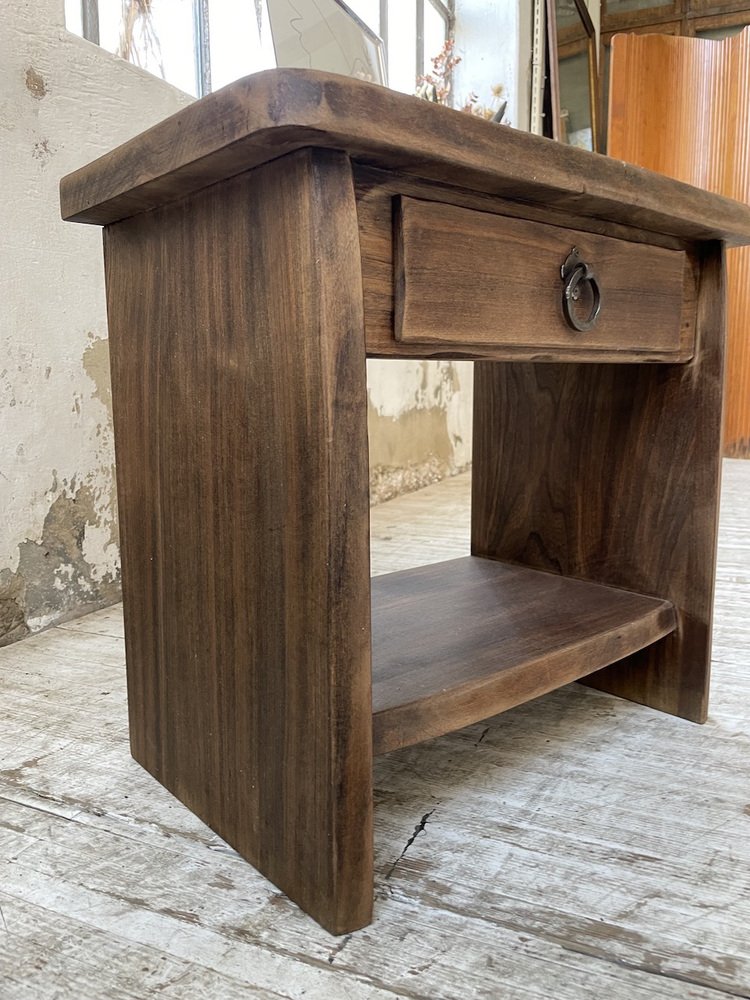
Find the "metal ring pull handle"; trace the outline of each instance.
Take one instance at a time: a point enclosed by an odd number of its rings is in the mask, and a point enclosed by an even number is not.
[[[564,283],[562,301],[563,313],[569,326],[577,331],[584,332],[591,330],[597,321],[601,307],[601,291],[593,269],[583,259],[577,247],[573,247],[561,268],[561,277]],[[575,306],[580,296],[582,283],[589,283],[593,300],[590,312],[587,318],[583,319],[576,315]]]

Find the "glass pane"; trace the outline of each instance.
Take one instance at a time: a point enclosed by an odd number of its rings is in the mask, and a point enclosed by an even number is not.
[[[602,66],[601,70],[602,78],[601,85],[604,98],[602,102],[603,118],[600,128],[602,146],[601,151],[606,153],[608,146],[608,125],[609,103],[609,91],[611,59],[611,43],[602,46]]]
[[[375,32],[380,36],[380,0],[345,0],[347,6]]]
[[[193,0],[99,0],[100,43],[102,47],[153,73],[190,94],[197,95]]]
[[[416,0],[388,0],[388,73],[389,87],[412,95],[415,91],[417,74],[416,57]]]
[[[126,4],[121,0],[99,0],[99,15],[100,45],[107,50],[114,53],[118,51],[120,40],[120,27],[123,16],[123,9]]]
[[[422,72],[429,73],[432,69],[432,61],[440,52],[446,39],[446,23],[442,16],[438,13],[429,1],[425,0],[424,9],[424,66]]]
[[[584,53],[559,60],[560,109],[562,140],[579,147],[591,150],[593,148],[588,65],[588,54]]]
[[[267,0],[274,47],[278,66],[310,68],[376,82],[383,82],[382,46],[378,36],[345,6],[333,0]]]
[[[708,39],[719,40],[737,35],[748,26],[745,24],[739,24],[735,25],[701,29],[696,31],[696,37]]]
[[[267,27],[267,17],[263,17],[263,36],[260,31],[254,3],[238,3],[234,0],[209,0],[209,31],[212,90],[216,90],[240,77],[276,66],[273,47]]]
[[[583,30],[583,25],[574,0],[556,0],[555,8],[556,14],[556,22],[558,34],[566,33],[571,29],[579,29],[577,34],[586,34]]]
[[[637,11],[645,11],[664,8],[676,8],[677,4],[677,0],[638,0],[606,0],[606,7],[605,16],[614,16],[628,12]]]
[[[65,25],[67,30],[80,36],[83,36],[83,30],[82,9],[81,0],[65,0]]]

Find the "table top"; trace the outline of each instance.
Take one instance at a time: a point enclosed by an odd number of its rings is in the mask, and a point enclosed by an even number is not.
[[[553,206],[576,215],[630,225],[646,231],[694,240],[721,239],[731,246],[750,244],[750,207],[617,160],[578,149],[351,78],[309,70],[275,69],[245,77],[195,103],[61,180],[61,210],[65,220],[104,225],[152,209],[303,147],[343,149],[359,162],[458,187],[536,205]]]

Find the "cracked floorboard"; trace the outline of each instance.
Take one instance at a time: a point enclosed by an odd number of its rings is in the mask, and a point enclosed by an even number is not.
[[[107,609],[0,650],[0,996],[2,1000],[287,999],[300,1000],[391,1000],[395,997],[512,1000],[710,1000],[750,996],[750,509],[750,462],[725,462],[710,720],[700,728],[575,685],[476,726],[376,761],[376,909],[372,926],[337,940],[326,934],[240,859],[128,757],[121,609]],[[377,572],[464,554],[467,546],[468,480],[467,475],[373,509],[373,568]]]

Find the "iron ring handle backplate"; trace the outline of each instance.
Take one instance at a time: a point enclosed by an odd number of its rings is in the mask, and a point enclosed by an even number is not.
[[[572,328],[580,332],[585,332],[591,330],[597,321],[601,308],[601,291],[595,274],[591,266],[584,261],[578,249],[574,246],[561,268],[561,277],[564,283],[562,301],[563,313],[567,323]],[[588,283],[591,289],[593,300],[590,312],[587,318],[583,319],[576,314],[574,306],[578,299],[581,283]]]

